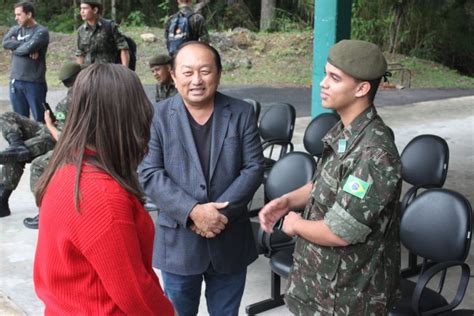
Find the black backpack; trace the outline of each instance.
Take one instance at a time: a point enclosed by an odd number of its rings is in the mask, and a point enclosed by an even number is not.
[[[130,58],[129,59],[129,63],[128,67],[132,70],[135,71],[136,67],[137,55],[137,46],[134,40],[128,36],[124,35],[123,35],[128,45],[129,49],[129,54]],[[121,63],[120,54],[120,52],[118,52],[116,63]]]
[[[192,39],[191,29],[189,23],[189,19],[194,13],[192,12],[185,14],[181,12],[176,13],[171,19],[168,31],[167,46],[170,57],[174,54],[180,45]]]
[[[123,34],[122,34],[126,41],[128,45],[129,49],[129,64],[128,68],[134,71],[135,71],[136,67],[137,57],[137,46],[134,40],[128,36]],[[115,26],[115,22],[111,20],[108,20],[104,19],[105,23],[106,23],[108,32],[109,34],[109,38],[112,42],[113,36],[113,27]],[[120,64],[121,60],[120,51],[116,51],[116,56],[115,63]],[[115,43],[111,43],[111,45],[115,45]]]

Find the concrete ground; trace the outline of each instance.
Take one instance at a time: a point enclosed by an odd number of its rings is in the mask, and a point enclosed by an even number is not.
[[[447,99],[413,103],[400,102],[404,106],[382,106],[378,108],[379,114],[395,132],[397,145],[401,153],[405,145],[414,137],[421,134],[436,134],[447,140],[450,148],[450,165],[445,187],[458,191],[466,196],[473,205],[474,201],[474,133],[474,92],[471,95]],[[22,221],[24,217],[36,215],[37,211],[32,195],[29,190],[29,164],[18,188],[11,197],[12,216],[0,219],[0,315],[41,315],[44,307],[35,294],[32,279],[32,267],[36,243],[37,231],[24,228]],[[247,282],[241,307],[241,314],[245,314],[246,305],[268,298],[270,286],[270,271],[267,259],[262,256],[249,267]],[[304,130],[312,118],[300,114],[297,119],[294,137],[295,150],[303,150],[302,141]],[[465,297],[460,307],[474,309],[474,282],[471,280]],[[0,113],[9,110],[5,88],[0,87]],[[48,101],[53,105],[64,95],[65,90],[48,92]],[[288,310],[283,306],[264,313],[261,315],[289,315]],[[452,294],[455,290],[454,276],[448,275],[447,288]],[[199,315],[207,315],[204,298],[203,297]],[[282,101],[285,95],[285,89],[281,89],[281,96],[274,95],[275,101]],[[471,251],[468,262],[474,270],[474,251]],[[3,138],[0,142],[0,149],[7,145]],[[236,94],[235,89],[223,89],[232,94]]]

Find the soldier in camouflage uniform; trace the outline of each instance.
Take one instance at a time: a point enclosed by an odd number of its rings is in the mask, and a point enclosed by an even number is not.
[[[88,65],[94,63],[116,63],[117,55],[119,51],[121,63],[128,67],[130,59],[129,48],[125,38],[120,32],[115,22],[105,19],[100,16],[102,9],[102,4],[98,1],[87,1],[81,0],[80,10],[81,18],[85,21],[78,29],[76,60],[77,64],[84,64]]]
[[[209,44],[209,36],[207,28],[205,24],[204,18],[201,14],[193,12],[192,6],[193,0],[177,0],[179,11],[176,13],[170,16],[164,26],[165,34],[164,34],[167,45],[168,51],[170,51],[169,42],[169,30],[171,22],[176,15],[190,16],[188,21],[190,30],[190,34],[186,41],[201,41]],[[169,55],[172,55],[171,51]]]
[[[290,236],[298,236],[293,257],[293,264],[289,277],[285,300],[290,310],[296,315],[386,315],[399,298],[400,245],[399,240],[399,201],[401,186],[401,167],[399,155],[389,129],[377,114],[373,102],[381,77],[385,75],[387,64],[379,48],[375,45],[364,41],[345,40],[338,43],[331,48],[325,69],[326,75],[320,85],[323,106],[337,111],[342,120],[323,138],[325,148],[313,181],[303,187],[270,202],[262,210],[259,215],[262,227],[265,231],[270,232],[276,220],[286,214],[282,230]],[[289,211],[307,204],[303,215]]]
[[[158,102],[172,96],[176,95],[177,91],[171,76],[171,58],[167,55],[159,55],[151,57],[149,63],[150,68],[155,78],[158,82],[156,85],[156,94],[155,98],[156,102]]]
[[[0,115],[0,124],[3,136],[10,144],[8,148],[0,152],[0,217],[10,215],[8,200],[12,192],[17,186],[23,173],[24,167],[26,162],[32,159],[30,186],[33,188],[39,175],[35,174],[35,170],[41,169],[37,165],[47,163],[45,159],[54,146],[56,132],[52,133],[48,127],[49,116],[45,115],[46,125],[37,122],[26,118],[16,113],[8,112]],[[81,66],[77,64],[67,64],[60,69],[59,77],[66,87],[72,87],[76,76],[81,69]],[[73,89],[69,89],[67,96],[57,104],[56,109],[55,116],[57,120],[56,125],[56,129],[61,129],[65,120]],[[26,150],[27,154],[25,159],[24,151]]]

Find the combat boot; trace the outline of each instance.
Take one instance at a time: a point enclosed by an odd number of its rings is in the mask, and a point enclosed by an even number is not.
[[[3,217],[8,216],[11,214],[8,201],[10,196],[12,192],[12,190],[7,189],[3,186],[5,185],[0,184],[0,217]]]
[[[38,229],[39,225],[39,214],[34,217],[28,217],[23,220],[23,223],[25,227],[32,229]]]
[[[9,163],[22,162],[28,161],[30,158],[30,153],[27,147],[25,146],[24,142],[19,135],[15,134],[9,134],[6,138],[10,145],[4,150],[0,152],[0,164],[5,164]]]

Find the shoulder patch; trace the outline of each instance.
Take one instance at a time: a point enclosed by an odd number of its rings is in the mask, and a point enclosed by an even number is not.
[[[368,190],[370,186],[370,184],[352,175],[350,175],[347,180],[343,187],[343,191],[344,191],[359,198],[359,199],[363,199]]]

